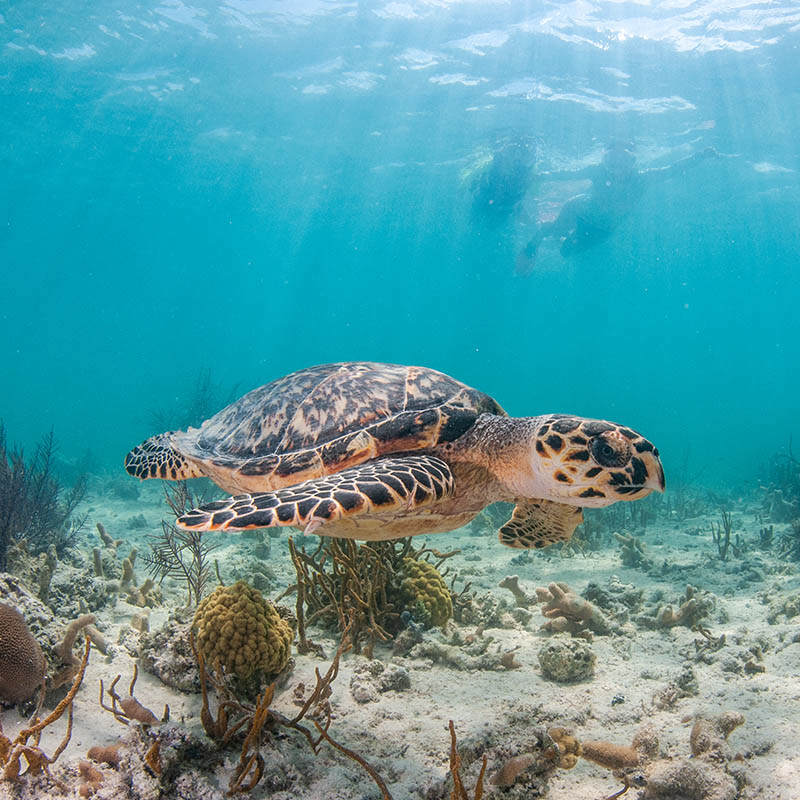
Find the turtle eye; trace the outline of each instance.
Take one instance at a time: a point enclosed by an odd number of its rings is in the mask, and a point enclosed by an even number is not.
[[[605,467],[620,467],[625,465],[629,461],[631,454],[631,448],[629,443],[620,437],[620,438],[605,436],[601,435],[593,439],[590,444],[590,448],[592,456],[597,463]]]

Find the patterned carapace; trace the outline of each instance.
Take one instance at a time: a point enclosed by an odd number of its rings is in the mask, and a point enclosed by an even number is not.
[[[384,455],[427,449],[462,436],[482,413],[505,415],[494,399],[439,372],[425,368],[357,362],[317,366],[297,372],[253,390],[202,424],[199,429],[164,434],[150,439],[131,451],[125,461],[126,470],[135,477],[179,480],[204,474],[229,491],[261,491],[289,486],[311,478],[321,477]]]

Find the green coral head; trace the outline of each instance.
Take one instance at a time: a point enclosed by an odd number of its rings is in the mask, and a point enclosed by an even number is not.
[[[448,587],[438,570],[430,563],[406,557],[402,562],[402,580],[400,588],[407,610],[411,612],[415,619],[426,627],[443,627],[453,614],[452,600]]]
[[[231,586],[219,586],[199,604],[193,622],[198,647],[209,669],[221,667],[227,675],[246,681],[258,677],[273,677],[285,668],[290,658],[293,632],[288,622],[281,617],[276,609],[260,592],[242,580]]]

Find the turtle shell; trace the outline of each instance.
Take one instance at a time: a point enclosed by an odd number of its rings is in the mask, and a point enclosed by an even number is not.
[[[385,454],[426,449],[461,437],[482,413],[506,414],[491,397],[432,369],[367,362],[347,362],[312,367],[291,374],[249,392],[195,429],[172,434],[172,445],[189,458],[202,462],[215,480],[228,472],[224,483],[266,491],[330,474]]]

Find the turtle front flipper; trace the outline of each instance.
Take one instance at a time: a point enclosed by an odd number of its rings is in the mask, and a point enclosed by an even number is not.
[[[306,481],[295,486],[264,493],[238,495],[227,499],[210,503],[188,512],[176,520],[180,527],[193,530],[239,530],[280,526],[294,526],[309,534],[321,525],[355,514],[410,511],[452,496],[455,484],[452,472],[444,461],[429,455],[379,459],[321,478]]]
[[[582,508],[563,504],[547,500],[527,500],[517,504],[509,521],[500,528],[498,534],[500,542],[509,547],[522,549],[541,548],[559,541],[569,541],[576,527],[583,521]]]
[[[125,469],[129,474],[142,480],[157,478],[168,480],[180,481],[192,478],[203,477],[203,473],[172,445],[172,431],[151,437],[132,449],[125,458]]]

